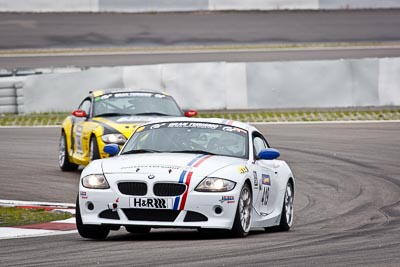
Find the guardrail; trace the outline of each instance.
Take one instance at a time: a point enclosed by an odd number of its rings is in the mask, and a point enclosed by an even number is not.
[[[171,12],[194,11],[213,11],[236,10],[317,10],[344,9],[361,9],[384,8],[400,8],[400,1],[396,0],[267,0],[170,0],[153,0],[149,1],[137,0],[55,0],[35,0],[31,1],[21,0],[0,0],[0,12],[125,12],[130,13],[153,12]]]
[[[272,62],[250,63],[232,63],[222,62],[169,64],[100,68],[93,68],[84,70],[76,69],[69,73],[56,73],[4,78],[0,79],[0,113],[66,112],[75,109],[90,90],[109,88],[157,89],[172,94],[183,108],[195,108],[201,110],[229,110],[303,108],[322,108],[400,106],[400,58],[360,59],[338,60]],[[23,88],[20,84],[23,78]]]

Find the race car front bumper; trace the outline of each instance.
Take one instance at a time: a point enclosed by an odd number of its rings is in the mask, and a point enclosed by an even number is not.
[[[186,202],[182,205],[182,200],[173,197],[169,198],[164,198],[163,205],[147,207],[137,207],[138,203],[142,202],[148,206],[149,199],[156,199],[148,196],[144,197],[136,197],[124,195],[116,192],[111,189],[101,190],[97,190],[81,188],[79,199],[79,203],[81,214],[83,224],[94,225],[129,225],[159,227],[204,228],[223,229],[231,229],[235,217],[240,189],[235,188],[234,190],[224,193],[212,193],[198,192],[193,190],[187,194]]]

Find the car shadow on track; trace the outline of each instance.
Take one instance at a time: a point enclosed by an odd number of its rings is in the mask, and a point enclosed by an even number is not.
[[[229,231],[222,230],[206,231],[199,231],[195,229],[152,229],[151,233],[143,234],[134,234],[126,232],[122,227],[119,231],[115,231],[110,233],[110,234],[106,239],[102,240],[103,242],[112,241],[186,241],[203,240],[236,239],[236,237],[232,236]],[[271,229],[266,231],[262,229],[260,230],[250,232],[247,238],[254,236],[276,233],[276,230]],[[81,239],[84,240],[91,241],[88,239]]]

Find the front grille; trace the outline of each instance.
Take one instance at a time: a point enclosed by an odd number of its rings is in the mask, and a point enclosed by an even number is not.
[[[147,184],[142,182],[122,182],[118,184],[118,188],[119,190],[122,194],[139,196],[143,196],[147,194]]]
[[[151,209],[123,209],[123,211],[128,219],[130,220],[137,221],[155,221],[168,222],[172,222],[176,219],[180,212],[179,210],[171,210]]]
[[[109,209],[107,210],[102,211],[99,215],[100,218],[111,219],[119,220],[120,218],[117,212],[118,211],[113,211]]]
[[[185,192],[186,188],[186,185],[184,184],[172,183],[156,183],[154,186],[153,191],[156,196],[177,196],[181,195]]]
[[[187,211],[186,215],[184,219],[184,222],[195,222],[208,221],[208,218],[204,215],[200,213],[191,211]]]

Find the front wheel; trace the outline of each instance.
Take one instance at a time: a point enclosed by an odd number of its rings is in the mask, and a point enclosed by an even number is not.
[[[78,169],[78,165],[70,162],[68,156],[68,151],[66,139],[66,135],[65,135],[64,131],[62,131],[59,142],[59,156],[58,160],[60,169],[63,171],[74,171]]]
[[[84,225],[82,221],[79,204],[79,200],[77,197],[76,206],[76,216],[75,214],[76,220],[76,224],[78,232],[82,237],[90,239],[94,239],[98,240],[105,239],[109,233],[111,229],[104,227],[106,226],[98,225]]]
[[[233,225],[231,232],[235,237],[243,237],[248,235],[250,228],[251,224],[252,204],[252,194],[250,186],[246,182],[241,190],[237,209]]]
[[[280,223],[278,227],[278,230],[283,231],[288,231],[291,227],[293,223],[293,217],[294,211],[293,207],[294,199],[294,195],[293,186],[291,182],[288,182],[286,189],[282,211]]]

